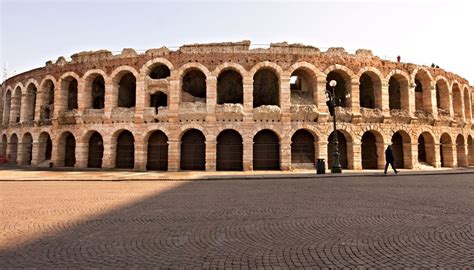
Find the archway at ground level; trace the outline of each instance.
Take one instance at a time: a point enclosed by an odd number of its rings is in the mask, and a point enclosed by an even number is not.
[[[280,156],[279,149],[280,151],[279,139],[277,135],[273,131],[269,130],[261,130],[254,136],[253,143],[253,170],[280,170]]]
[[[161,131],[158,130],[153,132],[150,136],[148,140],[147,153],[147,165],[146,170],[153,170],[168,171],[168,137]]]
[[[239,171],[243,170],[243,148],[242,137],[237,131],[228,129],[230,130],[225,130],[220,133],[217,138],[217,151],[216,156],[217,164],[217,170]]]
[[[22,159],[21,157],[22,164],[27,165],[31,165],[32,161],[32,153],[33,141],[32,137],[30,133],[25,133],[22,140],[22,144],[21,151]]]
[[[38,142],[38,165],[42,165],[42,163],[48,160],[51,160],[52,154],[52,141],[48,133],[46,132],[42,132],[39,137]]]
[[[459,134],[456,139],[456,145],[457,157],[457,161],[458,167],[463,167],[467,166],[467,162],[465,148],[464,136],[460,134]]]
[[[181,139],[181,148],[180,155],[181,159],[180,166],[181,170],[205,170],[205,154],[206,148],[205,141],[205,137],[202,132],[196,129],[191,129],[184,134]]]
[[[418,159],[419,163],[427,163],[428,165],[435,166],[435,149],[434,140],[433,136],[429,133],[427,132],[423,132],[418,138]]]
[[[440,139],[440,155],[441,167],[454,167],[453,148],[452,139],[448,133],[443,133]]]
[[[294,133],[291,139],[292,143],[291,144],[291,160],[292,164],[296,164],[301,165],[306,164],[314,166],[315,162],[315,139],[313,135],[308,130],[300,129]]]
[[[383,142],[380,135],[374,131],[368,131],[363,134],[361,141],[361,149],[362,169],[375,169],[379,168],[379,157],[380,159],[383,157],[379,154],[383,153]]]
[[[115,167],[118,168],[129,169],[133,169],[135,161],[134,156],[134,138],[131,132],[127,130],[124,130],[118,135],[116,145],[116,158]]]
[[[102,168],[103,153],[104,149],[103,140],[102,136],[97,132],[94,132],[89,139],[88,148],[88,162],[87,166],[90,168]]]
[[[0,155],[5,156],[6,156],[7,151],[7,147],[8,143],[7,136],[4,134],[2,137],[2,139],[0,149]]]
[[[469,158],[468,163],[469,161],[469,166],[474,166],[474,140],[472,136],[470,134],[468,137],[468,154]]]
[[[346,137],[341,131],[337,131],[338,146],[339,158],[340,164],[342,169],[348,169],[348,160],[347,149],[348,149],[347,145],[347,141]],[[329,137],[328,140],[328,147],[327,145],[328,153],[328,168],[331,168],[334,161],[334,153],[335,149],[333,141],[334,139],[334,132],[332,132]]]
[[[396,168],[405,168],[404,155],[404,141],[402,136],[400,132],[396,132],[392,137],[392,150],[395,161],[395,164]]]
[[[70,133],[66,136],[65,141],[65,147],[64,166],[67,167],[74,167],[74,166],[76,162],[75,154],[76,142],[74,136]]]
[[[10,164],[17,164],[17,160],[18,144],[18,138],[16,134],[14,134],[10,137],[10,141],[8,145],[9,151],[6,152],[9,154],[8,160],[9,159]]]

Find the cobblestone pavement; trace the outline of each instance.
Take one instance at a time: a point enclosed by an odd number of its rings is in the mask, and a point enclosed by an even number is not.
[[[445,267],[466,268],[474,267],[474,174],[459,174],[455,175],[404,176],[310,179],[207,181],[189,182],[0,182],[1,207],[0,216],[0,268],[21,267],[57,268],[79,267],[129,268],[134,267],[191,268],[266,268],[371,267],[375,268],[398,267]]]

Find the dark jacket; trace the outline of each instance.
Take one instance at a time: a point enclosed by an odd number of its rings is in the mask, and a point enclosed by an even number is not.
[[[385,158],[386,162],[392,162],[394,161],[394,157],[392,149],[389,145],[385,151]]]

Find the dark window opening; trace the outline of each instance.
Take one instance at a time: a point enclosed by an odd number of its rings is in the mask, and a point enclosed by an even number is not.
[[[206,77],[204,73],[199,70],[193,69],[184,75],[182,83],[182,102],[201,102],[206,103]]]
[[[116,168],[133,169],[134,167],[134,138],[131,132],[127,131],[122,131],[117,138],[116,151]]]
[[[76,143],[75,139],[73,135],[69,133],[66,137],[65,140],[65,153],[64,166],[67,167],[74,167],[74,166],[76,162],[75,153]]]
[[[52,141],[49,135],[48,134],[46,142],[45,157],[44,155],[45,160],[51,160],[52,156]]]
[[[346,86],[346,80],[341,74],[336,71],[332,71],[327,75],[326,82],[326,90],[332,92],[332,88],[329,84],[330,81],[335,80],[337,83],[334,90],[335,94],[335,99],[337,107],[338,106],[345,107],[347,106],[346,101],[346,95],[348,92],[348,90]],[[333,115],[333,111],[331,108],[330,111],[331,115]]]
[[[241,75],[237,72],[233,70],[226,70],[221,73],[218,77],[217,82],[217,104],[232,103],[238,103],[243,104],[243,80]]]
[[[313,88],[311,76],[304,70],[298,69],[291,74],[290,80],[290,84],[291,96],[290,98],[291,104],[309,105],[314,104],[313,97]]]
[[[155,131],[148,140],[147,163],[147,170],[153,170],[168,171],[168,138],[163,132],[159,131]]]
[[[395,109],[401,109],[401,99],[400,84],[398,80],[394,77],[392,76],[389,81],[389,108],[390,110]]]
[[[368,75],[364,73],[360,78],[359,90],[360,105],[360,107],[374,109],[375,107],[375,88],[374,83],[371,77]]]
[[[167,107],[168,98],[166,94],[160,91],[160,92],[155,93],[150,95],[150,107],[154,107],[157,114],[159,106],[160,107]]]
[[[377,155],[376,138],[374,134],[370,132],[365,132],[362,138],[362,144],[361,148],[362,154],[362,168],[365,169],[377,169]]]
[[[104,107],[105,93],[105,82],[103,77],[99,75],[99,76],[96,77],[92,83],[92,89],[91,93],[92,103],[92,108],[95,109],[103,109]]]
[[[424,135],[420,135],[418,139],[418,161],[421,162],[427,162],[426,153],[425,144],[425,140],[423,136]]]
[[[120,79],[118,93],[118,107],[129,108],[135,107],[136,99],[136,80],[135,76],[131,73],[127,73]]]
[[[153,67],[149,75],[150,78],[153,79],[164,79],[170,76],[170,72],[169,68],[165,65],[157,65]]]
[[[254,75],[253,90],[253,107],[255,108],[264,105],[273,105],[280,106],[279,101],[279,90],[280,86],[279,83],[279,79],[276,74],[272,71],[268,69],[261,69]]]
[[[78,101],[77,97],[78,91],[78,83],[76,79],[74,79],[69,83],[68,87],[68,91],[67,98],[68,98],[67,102],[67,110],[73,110],[78,108]]]
[[[90,168],[101,168],[102,166],[103,153],[104,149],[103,141],[102,137],[99,133],[95,132],[92,135],[89,140],[88,157],[88,165],[86,165]]]

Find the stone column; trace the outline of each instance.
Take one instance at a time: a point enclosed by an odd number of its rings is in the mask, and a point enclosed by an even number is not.
[[[177,118],[178,114],[180,98],[180,84],[178,75],[176,71],[172,71],[171,74],[169,82],[169,102],[168,106],[169,110],[168,114],[169,122],[172,123],[177,122]]]
[[[20,102],[19,115],[20,117],[19,122],[22,123],[26,121],[27,119],[28,104],[26,104],[27,102],[27,94],[23,93],[22,94],[20,100],[21,100]],[[18,163],[21,164],[23,163]]]
[[[113,84],[113,82],[111,79],[107,79],[106,81],[105,79],[105,87],[104,108],[104,118],[108,120],[107,123],[111,122],[110,118],[113,110],[117,105],[117,95],[113,93],[116,89]]]
[[[376,146],[377,162],[377,168],[379,169],[383,169],[385,164],[385,150],[388,145],[388,143],[386,144],[382,142],[376,142]]]
[[[411,116],[413,116],[415,111],[416,111],[415,100],[415,88],[416,86],[414,82],[410,82],[408,86],[408,111]]]
[[[354,78],[353,80],[352,78],[349,84],[349,87],[345,86],[347,87],[350,94],[350,97],[348,101],[349,102],[350,112],[354,115],[360,115],[360,101],[359,84],[360,86],[359,80]]]
[[[433,164],[435,168],[440,168],[441,166],[440,146],[440,144],[438,143],[434,143],[434,155]],[[427,148],[428,146],[432,148],[433,146],[429,144],[427,144]]]
[[[429,97],[430,103],[425,105],[428,106],[428,112],[431,112],[434,118],[436,119],[438,118],[438,114],[436,96],[436,82],[432,82],[430,85],[429,92]]]
[[[36,94],[36,101],[34,111],[34,119],[35,121],[39,121],[41,116],[41,106],[43,105],[43,101],[44,97],[43,98],[44,93],[45,92],[39,89],[41,88],[38,88]]]
[[[76,148],[75,152],[76,156],[76,162],[74,166],[76,168],[86,168],[88,164],[88,143],[85,143],[81,141],[77,140],[76,143]]]
[[[205,143],[206,147],[206,151],[205,156],[206,161],[205,168],[206,166],[206,171],[215,171],[216,169],[216,151],[217,143],[215,138],[207,138],[206,142]]]
[[[51,160],[53,164],[54,167],[62,167],[64,164],[64,155],[65,155],[64,151],[65,151],[64,147],[65,147],[64,142],[60,143],[59,141],[60,140],[53,137],[51,138],[53,147],[51,155]]]
[[[180,141],[176,139],[170,139],[168,142],[168,171],[172,172],[176,172],[180,170]]]
[[[347,146],[348,164],[348,168],[350,169],[359,171],[362,170],[362,163],[361,146],[361,142],[359,141],[354,140],[353,142],[347,142]]]
[[[243,103],[244,101],[243,108],[244,112],[246,116],[244,119],[247,123],[247,121],[252,121],[253,103],[253,78],[248,75],[245,75],[243,79]]]
[[[413,159],[412,154],[412,144],[403,142],[403,151],[404,155],[403,157],[404,163],[404,167],[408,169],[413,169],[414,167]]]
[[[279,100],[282,118],[282,122],[289,122],[290,120],[290,105],[291,107],[290,98],[291,93],[290,86],[290,76],[291,75],[286,72],[284,72],[280,74],[280,98]]]
[[[326,104],[326,81],[324,77],[319,76],[315,79],[317,80],[316,85],[316,90],[314,90],[313,94],[316,95],[316,100],[314,100],[320,114],[328,114],[329,112],[328,108]]]
[[[33,141],[32,146],[32,156],[31,165],[34,166],[38,166],[39,164],[39,142],[37,141]]]
[[[418,161],[418,143],[416,142],[412,144],[411,145],[411,155],[413,167],[415,169],[420,169],[420,165]]]
[[[388,82],[384,81],[383,81],[381,85],[381,109],[384,116],[385,117],[391,116],[390,115],[389,96],[389,86]]]
[[[103,144],[104,148],[102,164],[102,168],[106,168],[110,169],[111,168],[115,168],[115,141],[113,141],[112,137],[113,136],[109,135],[103,137]]]
[[[85,80],[81,79],[78,82],[78,92],[77,96],[78,104],[78,111],[79,115],[83,115],[86,108],[87,108],[91,107],[89,103],[91,102],[90,96],[92,92],[86,91],[85,86]],[[86,96],[89,95],[89,98]]]
[[[281,140],[280,145],[280,169],[283,170],[290,170],[291,164],[291,141],[283,140]]]
[[[136,104],[135,103],[134,122],[137,123],[142,123],[144,122],[143,117],[145,105],[145,95],[147,95],[145,87],[145,79],[140,77],[138,77],[136,83],[136,100],[135,98]]]
[[[252,171],[253,169],[253,139],[245,136],[243,139],[243,167],[244,171]]]
[[[146,154],[147,150],[146,148],[147,146],[144,142],[143,136],[138,136],[140,135],[135,134],[134,153],[135,159],[134,170],[144,171],[146,170],[147,156]]]
[[[207,112],[206,117],[206,122],[214,122],[216,119],[215,115],[217,99],[217,79],[215,76],[209,75],[206,80],[206,108]]]

